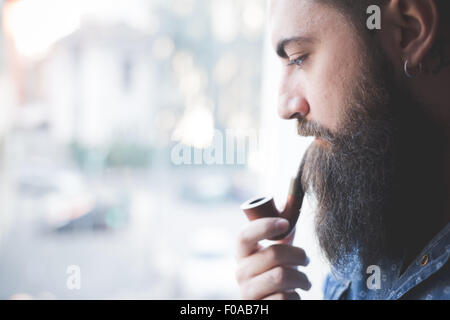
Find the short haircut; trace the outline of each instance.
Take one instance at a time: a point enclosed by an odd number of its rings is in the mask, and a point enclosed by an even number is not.
[[[366,22],[368,17],[367,10],[369,6],[376,5],[383,9],[383,7],[389,3],[389,0],[315,0],[321,3],[333,7],[348,17],[350,17],[349,21],[354,26],[362,41],[366,45],[376,45],[375,41],[371,41],[372,37],[377,33],[376,30],[369,30],[366,26]],[[438,73],[446,66],[445,61],[448,61],[447,48],[449,40],[447,39],[450,35],[450,0],[435,0],[440,16],[440,29],[434,44],[430,52],[431,56],[438,61],[441,61],[432,70],[433,73]],[[376,46],[371,48],[376,50]]]
[[[361,24],[366,22],[367,17],[367,8],[372,5],[376,5],[381,8],[389,2],[389,0],[316,0],[322,3],[333,7],[352,17],[353,22],[357,26],[361,26]],[[450,13],[450,0],[436,0],[436,4],[439,12],[442,17],[446,17],[446,19],[440,19],[445,22]]]

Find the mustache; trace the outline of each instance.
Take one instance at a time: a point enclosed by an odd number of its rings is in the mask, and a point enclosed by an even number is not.
[[[336,140],[337,136],[330,130],[324,127],[317,122],[312,120],[308,120],[300,116],[296,118],[298,122],[297,125],[297,131],[300,136],[307,137],[314,137],[319,138],[328,142],[332,143]]]

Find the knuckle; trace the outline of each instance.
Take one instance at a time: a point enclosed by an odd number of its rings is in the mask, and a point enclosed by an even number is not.
[[[272,220],[268,220],[264,223],[263,227],[263,231],[265,236],[267,237],[271,236],[274,232],[273,233],[274,227],[274,222]]]
[[[271,280],[274,284],[278,285],[282,284],[285,279],[286,275],[286,272],[284,268],[282,267],[277,267],[273,269],[271,273]]]
[[[246,230],[242,230],[244,231],[241,231],[238,237],[238,246],[241,247],[246,246],[250,241],[250,239],[247,231]]]
[[[272,261],[276,261],[280,260],[280,251],[279,246],[275,245],[271,245],[267,250],[267,255],[269,260]]]
[[[241,283],[245,281],[246,279],[246,274],[243,267],[242,266],[238,266],[235,271],[235,278],[238,283]]]

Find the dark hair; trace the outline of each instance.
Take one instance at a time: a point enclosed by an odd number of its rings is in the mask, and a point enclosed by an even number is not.
[[[378,5],[382,10],[389,0],[316,0],[321,3],[333,7],[351,18],[349,21],[359,32],[360,38],[365,45],[370,45],[372,43],[371,38],[377,33],[376,30],[370,30],[366,27],[367,13],[367,8],[372,5]],[[427,68],[426,72],[435,74],[439,72],[450,65],[450,58],[448,55],[448,50],[450,46],[450,19],[448,19],[450,12],[450,0],[436,0],[436,4],[440,15],[440,29],[434,44],[430,52],[433,63],[431,67]]]
[[[347,11],[350,13],[354,13],[363,10],[363,14],[370,5],[377,5],[381,7],[390,0],[317,0],[327,4]],[[450,2],[447,0],[436,0],[436,4],[440,12],[446,14],[450,8]]]
[[[390,0],[317,0],[320,2],[338,9],[344,13],[350,15],[354,24],[359,25],[366,22],[367,17],[367,8],[372,5],[377,5],[381,8]],[[446,0],[436,0],[436,4],[439,12],[442,16],[447,17],[450,13],[450,1]],[[442,22],[446,23],[448,19],[441,19],[441,23]]]
[[[386,0],[327,0],[318,0],[318,1],[335,8],[341,11],[346,14],[350,15],[353,19],[352,20],[358,24],[366,21],[367,17],[367,8],[372,5],[377,5],[381,7],[388,1]]]

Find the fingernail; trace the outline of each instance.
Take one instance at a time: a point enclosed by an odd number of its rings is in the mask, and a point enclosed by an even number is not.
[[[308,266],[310,262],[310,260],[308,256],[306,256],[305,262],[305,266]]]

